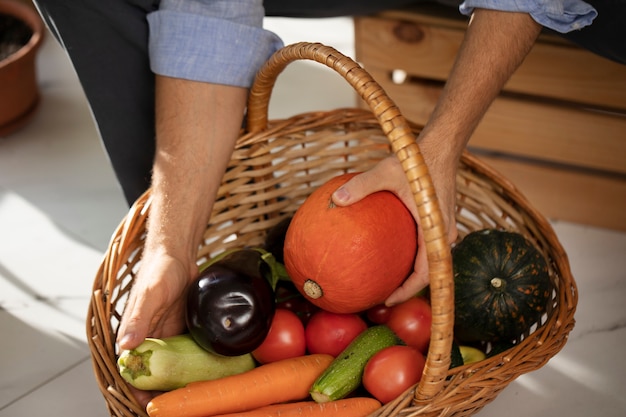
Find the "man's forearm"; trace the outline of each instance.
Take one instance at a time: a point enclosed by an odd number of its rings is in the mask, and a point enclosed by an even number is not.
[[[476,9],[473,15],[464,40],[441,97],[427,125],[423,137],[432,143],[424,143],[425,147],[435,147],[440,151],[449,152],[459,157],[473,132],[487,110],[502,88],[523,61],[535,42],[541,28],[528,14]]]
[[[157,144],[152,181],[152,201],[146,246],[146,251],[153,254],[166,253],[188,263],[191,275],[195,275],[195,261],[196,251],[210,214],[213,202],[240,130],[248,90],[243,88],[197,82],[157,76],[156,93]]]

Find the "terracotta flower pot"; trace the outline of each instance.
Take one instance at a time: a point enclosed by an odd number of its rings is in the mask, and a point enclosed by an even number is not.
[[[30,118],[36,109],[39,101],[39,89],[37,83],[35,67],[35,58],[44,36],[44,26],[42,20],[33,8],[21,3],[11,0],[0,0],[0,128],[0,137],[6,136],[23,126]]]

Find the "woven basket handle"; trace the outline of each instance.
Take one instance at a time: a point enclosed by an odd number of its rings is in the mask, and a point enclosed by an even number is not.
[[[392,150],[399,159],[409,182],[417,206],[422,232],[425,238],[429,270],[431,302],[433,318],[432,323],[431,340],[424,373],[415,393],[416,402],[426,402],[432,398],[442,389],[449,368],[452,339],[454,310],[451,256],[446,232],[434,187],[427,168],[411,128],[394,103],[376,81],[362,68],[355,62],[332,48],[318,43],[298,43],[286,47],[275,53],[259,72],[250,93],[248,105],[247,130],[253,133],[267,129],[268,119],[269,99],[277,77],[289,63],[303,59],[312,60],[325,65],[339,73],[359,94],[369,106],[390,141]]]

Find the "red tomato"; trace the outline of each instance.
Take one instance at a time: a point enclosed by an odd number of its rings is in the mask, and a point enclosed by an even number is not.
[[[277,308],[268,334],[262,344],[252,352],[253,357],[261,364],[273,362],[280,360],[304,355],[306,352],[306,344],[305,339],[304,326],[296,314],[289,310]]]
[[[306,327],[305,331],[306,343],[308,352],[312,354],[319,353],[324,353],[329,354],[335,357],[341,353],[350,343],[354,338],[367,328],[365,321],[358,314],[339,314],[320,310],[311,317]]]
[[[385,348],[373,355],[365,366],[363,377],[363,385],[367,391],[383,404],[387,403],[402,394],[406,389],[420,381],[425,363],[425,358],[420,352],[411,347],[398,345]]]
[[[391,313],[391,308],[383,304],[380,304],[370,308],[366,312],[366,316],[369,321],[375,324],[386,324],[390,317]]]
[[[422,297],[413,297],[403,303],[393,306],[389,320],[386,324],[408,345],[413,347],[423,353],[427,352],[431,334],[432,314],[430,305],[426,299]]]

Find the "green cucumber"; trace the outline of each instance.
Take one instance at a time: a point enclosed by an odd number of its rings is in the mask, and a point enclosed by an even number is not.
[[[365,366],[371,357],[382,349],[395,345],[401,344],[400,340],[390,328],[384,325],[379,325],[368,328],[356,337],[344,351],[337,356],[314,383],[310,391],[311,397],[318,403],[322,403],[337,400],[345,397],[357,388],[361,383]]]
[[[191,382],[215,379],[244,372],[256,367],[252,354],[228,357],[210,353],[198,345],[189,334],[185,334],[162,339],[148,338],[135,349],[122,351],[117,361],[120,375],[133,387],[144,390],[168,391],[185,386]]]

